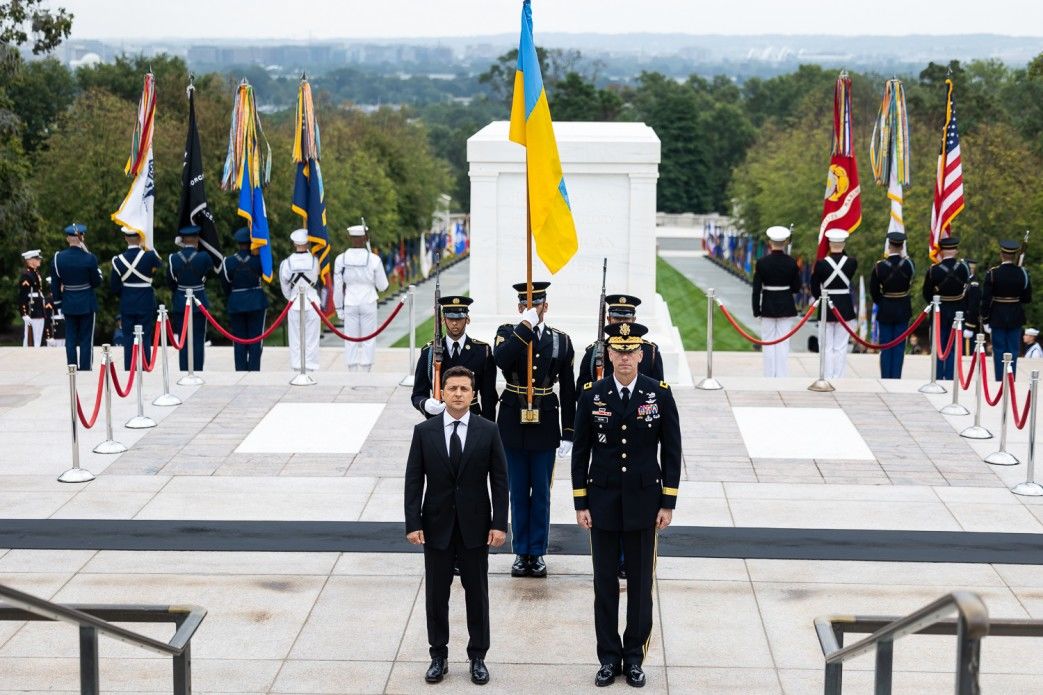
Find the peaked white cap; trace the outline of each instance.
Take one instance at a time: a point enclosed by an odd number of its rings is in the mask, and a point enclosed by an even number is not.
[[[778,242],[785,241],[790,238],[791,232],[789,228],[784,226],[773,226],[766,229],[766,234],[771,241]]]

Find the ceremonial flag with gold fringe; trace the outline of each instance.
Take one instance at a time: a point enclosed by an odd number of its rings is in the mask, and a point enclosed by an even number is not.
[[[908,123],[904,88],[901,80],[891,79],[885,83],[881,106],[870,144],[870,159],[875,182],[888,187],[887,197],[891,202],[890,219],[887,232],[905,232],[903,216],[903,187],[910,184],[910,152]],[[886,253],[887,242],[885,237],[884,248]]]
[[[113,221],[138,234],[144,249],[153,248],[154,212],[155,195],[153,150],[152,145],[156,103],[155,78],[151,72],[145,76],[143,89],[138,108],[136,123],[132,139],[130,155],[124,169],[126,174],[134,177],[130,189],[116,212],[110,216]]]
[[[223,170],[221,186],[225,190],[239,190],[238,215],[246,219],[251,235],[251,250],[256,251],[261,261],[263,278],[270,283],[273,276],[273,262],[263,189],[270,181],[271,159],[271,149],[263,133],[257,111],[253,89],[244,79],[238,87],[233,105],[227,155]]]
[[[822,260],[828,253],[828,242],[824,233],[830,229],[841,229],[851,233],[859,226],[862,220],[858,171],[853,146],[853,135],[851,89],[851,80],[845,71],[838,78],[835,85],[834,108],[833,141],[819,235],[817,258]]]
[[[554,134],[550,112],[534,41],[530,0],[523,0],[520,42],[514,87],[509,136],[510,140],[526,147],[526,168],[529,217],[537,254],[551,272],[556,273],[571,259],[578,249],[578,240]]]
[[[291,209],[302,218],[302,224],[307,230],[312,253],[319,259],[321,280],[327,288],[326,312],[331,316],[334,310],[332,286],[330,249],[324,198],[324,189],[320,163],[320,131],[315,115],[311,86],[303,77],[299,83],[294,142],[292,156],[297,167]]]
[[[963,210],[965,205],[960,144],[953,95],[954,86],[951,79],[946,79],[946,113],[936,174],[934,197],[932,208],[929,247],[932,262],[939,262],[940,240],[951,235],[951,223]]]

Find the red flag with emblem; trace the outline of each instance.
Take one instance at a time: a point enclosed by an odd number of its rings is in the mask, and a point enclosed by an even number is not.
[[[851,233],[860,225],[862,219],[859,183],[857,165],[853,147],[851,89],[851,78],[843,72],[836,81],[834,103],[833,141],[819,233],[817,258],[822,260],[828,253],[828,242],[825,237],[825,232],[830,229],[842,229]]]

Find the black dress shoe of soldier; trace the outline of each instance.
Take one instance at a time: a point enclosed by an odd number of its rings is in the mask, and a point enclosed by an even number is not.
[[[603,664],[596,673],[595,678],[595,685],[598,687],[604,687],[614,683],[616,676],[621,675],[622,670],[619,664]]]
[[[530,556],[531,558],[529,573],[530,577],[542,578],[547,576],[547,566],[542,556]]]
[[[633,687],[643,687],[646,681],[644,672],[639,664],[630,664],[623,666],[627,684]]]
[[[490,679],[489,672],[485,664],[483,659],[480,658],[470,659],[470,672],[472,682],[479,685],[484,685],[488,683]]]
[[[425,681],[429,683],[437,683],[442,681],[444,677],[448,672],[448,666],[446,658],[437,657],[432,659],[430,666],[425,675]]]
[[[529,575],[530,565],[529,556],[525,555],[519,554],[512,565],[511,570],[511,577],[523,577]]]

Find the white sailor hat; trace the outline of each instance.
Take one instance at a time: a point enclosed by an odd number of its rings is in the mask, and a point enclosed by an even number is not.
[[[354,237],[361,237],[366,235],[368,228],[364,225],[361,224],[349,226],[346,231],[348,235]]]
[[[849,236],[849,232],[842,229],[830,229],[825,232],[826,239],[831,242],[845,242]]]
[[[41,252],[39,249],[35,249],[24,252],[21,254],[24,260],[30,260],[36,258],[41,258]]]
[[[122,233],[127,236],[140,236],[138,231],[122,225],[121,229]]]
[[[782,226],[773,226],[766,229],[766,234],[771,241],[778,242],[786,241],[791,235],[791,231],[788,227]]]
[[[1033,336],[1034,337],[1039,335],[1039,330],[1034,328],[1028,328],[1026,329],[1025,330],[1025,334],[1029,336]]]
[[[301,228],[293,231],[290,235],[291,242],[296,245],[303,245],[307,243],[308,239],[308,230]]]

